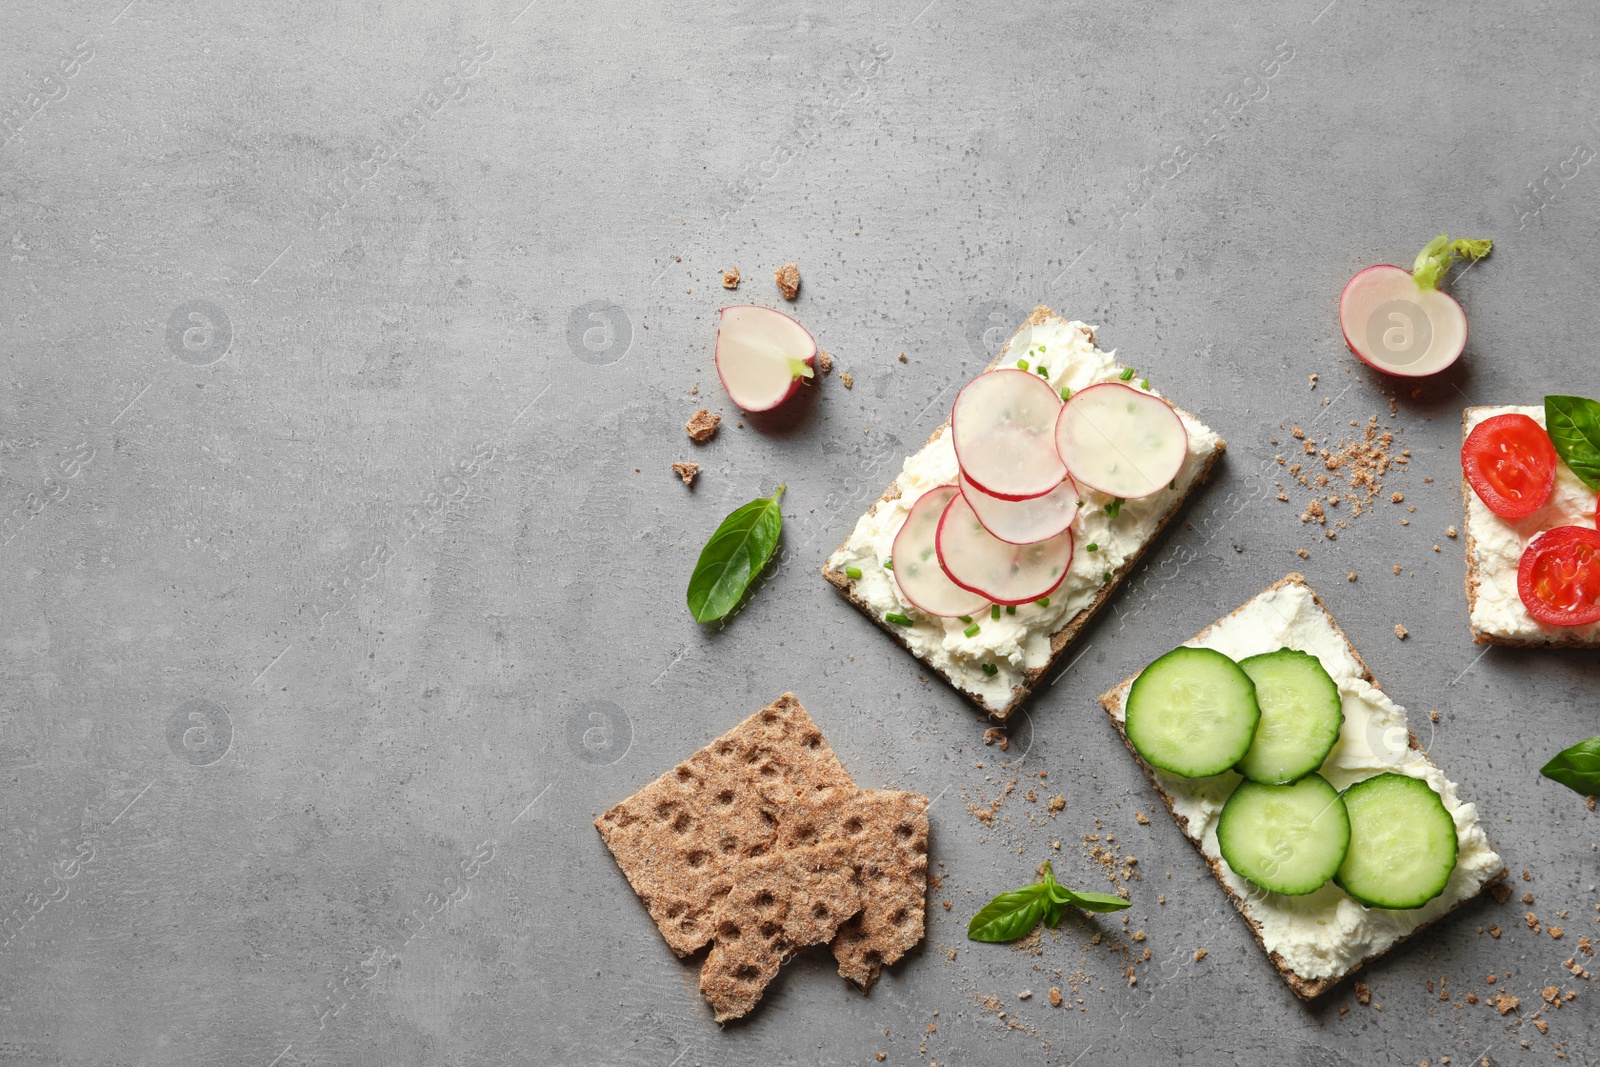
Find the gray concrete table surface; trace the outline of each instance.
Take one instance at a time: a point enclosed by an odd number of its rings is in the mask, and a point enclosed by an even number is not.
[[[1462,407],[1595,391],[1597,17],[1579,0],[1511,5],[1316,0],[1279,4],[822,4],[266,3],[11,2],[0,47],[0,271],[6,387],[0,398],[0,917],[0,1064],[876,1064],[1299,1063],[1600,1063],[1595,986],[1562,967],[1597,921],[1597,817],[1536,771],[1553,752],[1595,732],[1596,655],[1475,648],[1466,633],[1457,452]],[[1370,1005],[1345,987],[1310,1006],[1293,999],[1123,750],[1093,697],[1291,569],[1306,572],[1440,765],[1476,804],[1529,904],[1475,906],[1369,968]],[[984,722],[824,585],[818,567],[1001,339],[1038,302],[1099,327],[1101,341],[1229,439],[1225,462],[998,748],[983,745]],[[784,690],[799,694],[859,783],[928,793],[935,873],[926,943],[862,997],[815,951],[790,963],[749,1021],[719,1029],[696,991],[696,961],[672,957],[591,827],[592,818]],[[1494,257],[1455,280],[1473,332],[1458,368],[1413,387],[1366,371],[1341,343],[1334,312],[1341,285],[1362,265],[1399,262],[1440,232],[1497,239]],[[839,362],[793,415],[743,427],[711,370],[716,308],[739,300],[792,309]],[[1373,414],[1413,456],[1386,484],[1408,503],[1375,507],[1330,541],[1299,521],[1304,489],[1279,503],[1273,441],[1298,422],[1333,442]],[[1100,832],[1139,859],[1130,918],[1067,924],[1033,953],[965,941],[966,918],[1050,857],[1068,884],[1106,885],[1082,838]],[[787,528],[779,563],[727,627],[696,626],[682,600],[697,550],[724,513],[783,482]],[[690,446],[682,423],[702,403],[726,418],[710,445]],[[1019,786],[987,824],[968,811],[1043,770],[1033,804]],[[801,298],[784,305],[770,272],[792,259],[803,273]],[[692,492],[667,467],[683,458],[704,466]],[[1505,1016],[1481,999],[1502,991],[1521,1001]],[[1537,1015],[1548,986],[1577,996]]]

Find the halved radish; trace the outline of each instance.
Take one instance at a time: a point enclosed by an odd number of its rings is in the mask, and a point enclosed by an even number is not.
[[[811,334],[795,320],[782,312],[754,305],[721,308],[715,353],[716,367],[723,386],[735,403],[748,412],[768,411],[780,405],[798,390],[801,382],[814,376],[813,365],[817,352],[817,343]]]
[[[1115,381],[1091,386],[1077,392],[1062,406],[1055,433],[1058,453],[1077,481],[1110,496],[1128,499],[1142,498],[1168,486],[1175,479],[1187,453],[1187,433],[1179,416],[1167,402],[1151,394]]]
[[[932,615],[954,617],[973,614],[983,609],[989,602],[987,598],[956,585],[944,572],[937,557],[935,543],[940,520],[950,499],[959,495],[958,486],[946,485],[929,490],[914,503],[895,538],[892,548],[893,575],[903,595],[917,608]]]
[[[1055,389],[1037,375],[1016,368],[984,372],[963,388],[954,401],[951,419],[952,442],[960,467],[970,482],[984,492],[1008,501],[1042,496],[1057,487],[1067,473],[1052,445],[1052,434],[1062,402]]]
[[[1485,240],[1449,240],[1448,235],[1439,235],[1418,254],[1411,271],[1389,264],[1374,265],[1359,272],[1346,284],[1339,301],[1340,326],[1348,347],[1364,362],[1381,371],[1399,376],[1418,377],[1435,373],[1453,364],[1464,349],[1468,334],[1465,312],[1454,298],[1437,287],[1458,257],[1474,261],[1491,252],[1492,242]]]
[[[937,556],[947,575],[957,584],[1001,605],[1022,605],[1046,596],[1061,584],[1070,568],[1075,541],[1070,530],[1031,545],[1015,545],[997,539],[982,525],[965,497],[958,493],[951,498],[940,519],[936,540]]]
[[[1079,509],[1079,489],[1069,474],[1056,488],[1041,496],[1020,501],[1012,501],[990,495],[977,488],[965,475],[958,476],[958,484],[970,507],[986,530],[1000,540],[1015,545],[1027,545],[1048,539],[1069,528]]]

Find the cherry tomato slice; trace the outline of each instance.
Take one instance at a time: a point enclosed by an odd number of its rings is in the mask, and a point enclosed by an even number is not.
[[[1553,487],[1557,455],[1545,430],[1528,415],[1511,413],[1490,417],[1474,428],[1463,445],[1461,456],[1465,477],[1483,503],[1499,516],[1512,519],[1524,518],[1543,506],[1550,497]]]
[[[1525,607],[1536,620],[1552,625],[1573,626],[1600,622],[1600,531],[1580,526],[1563,526],[1540,534],[1525,549],[1518,570],[1518,590]]]

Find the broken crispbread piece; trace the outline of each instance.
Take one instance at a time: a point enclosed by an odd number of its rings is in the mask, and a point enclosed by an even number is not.
[[[842,976],[866,988],[885,965],[898,959],[922,938],[927,864],[927,798],[911,792],[861,790],[855,785],[797,699],[786,694],[595,820],[597,829],[671,948],[682,957],[712,944],[702,971],[701,989],[720,1022],[746,1015],[783,962],[804,946],[832,941]]]
[[[1457,861],[1443,892],[1418,909],[1364,908],[1332,882],[1306,895],[1287,897],[1265,892],[1236,874],[1222,857],[1217,838],[1218,813],[1240,777],[1232,771],[1207,778],[1186,778],[1156,769],[1141,758],[1125,732],[1125,698],[1137,675],[1102,695],[1098,700],[1181,830],[1197,848],[1281,976],[1299,998],[1310,999],[1324,993],[1413,934],[1473,900],[1506,877],[1505,865],[1490,845],[1474,806],[1464,801],[1407,728],[1405,711],[1386,696],[1320,599],[1297,573],[1289,575],[1184,644],[1213,649],[1235,660],[1287,647],[1314,654],[1338,686],[1344,718],[1339,738],[1318,772],[1338,790],[1387,770],[1425,780],[1441,798],[1457,829]]]
[[[797,793],[815,797],[853,795],[857,788],[795,696],[787,693],[595,820],[597,829],[670,946],[680,957],[697,951],[713,937],[711,910],[719,893],[727,893],[739,864],[769,854],[777,840],[782,804]]]

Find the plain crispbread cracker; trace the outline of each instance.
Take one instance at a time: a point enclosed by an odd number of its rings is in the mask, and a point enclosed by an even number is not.
[[[1355,962],[1341,973],[1317,979],[1303,977],[1291,969],[1278,953],[1267,950],[1259,923],[1246,911],[1245,902],[1223,878],[1221,861],[1205,854],[1201,842],[1187,834],[1187,819],[1176,811],[1173,798],[1161,784],[1155,770],[1139,754],[1116,715],[1137,673],[1099,697],[1099,701],[1130,752],[1185,836],[1194,846],[1247,924],[1258,943],[1295,995],[1308,1001],[1329,990],[1371,962],[1463,906],[1481,897],[1485,891],[1505,881],[1508,873],[1504,868],[1484,881],[1476,893],[1458,901],[1434,919],[1420,925],[1378,952]],[[1380,688],[1369,669],[1320,598],[1307,584],[1303,574],[1291,573],[1265,590],[1262,595],[1292,584],[1305,588],[1361,670],[1363,679],[1375,688]],[[1432,766],[1432,759],[1422,748],[1414,733],[1408,732],[1408,747],[1418,753]],[[1190,640],[1202,640],[1218,623],[1213,623]],[[1257,598],[1253,598],[1228,616],[1236,615]]]
[[[1537,640],[1509,637],[1478,629],[1470,621],[1475,608],[1481,580],[1476,553],[1476,540],[1471,518],[1471,498],[1474,492],[1464,474],[1461,480],[1464,508],[1464,518],[1466,570],[1465,583],[1470,632],[1475,644],[1512,647],[1555,648],[1587,648],[1600,647],[1600,633],[1593,637],[1585,637],[1575,632],[1563,634],[1550,640]],[[1468,423],[1474,413],[1482,410],[1485,406],[1467,407],[1463,412],[1462,425],[1463,443],[1470,434]]]
[[[864,988],[923,937],[927,863],[927,799],[918,793],[858,789],[796,697],[786,694],[595,820],[597,829],[671,948],[682,957],[712,944],[701,974],[701,989],[720,1022],[747,1014],[782,964],[802,947],[831,941],[841,975]]]
[[[1050,636],[1050,658],[1042,666],[1024,671],[1022,682],[1013,686],[1011,700],[1000,709],[992,709],[978,697],[959,686],[949,674],[918,658],[927,668],[940,676],[959,693],[997,720],[1006,721],[1059,660],[1067,648],[1133,570],[1195,489],[1207,480],[1212,469],[1227,445],[1220,437],[1214,451],[1206,459],[1185,493],[1174,500],[1167,512],[1161,516],[1150,536],[1112,575],[1112,579],[1101,587],[1087,605]],[[881,617],[871,604],[855,592],[854,582],[848,575],[825,564],[822,571],[824,578],[898,644],[916,656],[896,626]],[[1024,321],[1017,332],[1050,320],[1066,321],[1041,304]],[[897,477],[867,512],[872,514],[881,505],[900,497]],[[1011,345],[1010,339],[984,370],[992,370],[1006,360]],[[948,418],[925,442],[924,448],[949,428]],[[843,551],[854,531],[853,527],[838,551]],[[1190,414],[1173,404],[1174,409],[1185,415]],[[1091,344],[1096,343],[1091,331],[1089,338]]]

